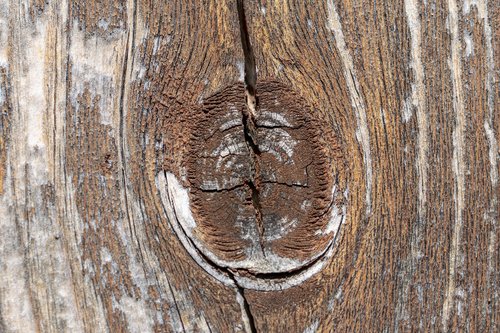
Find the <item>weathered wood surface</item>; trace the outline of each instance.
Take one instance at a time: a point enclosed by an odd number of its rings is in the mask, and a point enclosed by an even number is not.
[[[500,8],[499,1],[379,1],[327,0],[249,1],[245,2],[246,33],[254,53],[257,99],[262,92],[259,108],[270,107],[275,100],[322,128],[308,132],[321,150],[301,149],[297,166],[307,162],[307,153],[325,154],[321,168],[339,176],[321,178],[322,193],[334,185],[346,196],[329,203],[342,218],[334,238],[326,235],[326,221],[308,225],[312,215],[299,221],[301,235],[271,243],[287,225],[274,229],[261,218],[274,209],[278,216],[296,211],[304,192],[292,169],[282,169],[281,176],[298,194],[285,205],[278,196],[252,203],[232,199],[232,206],[211,207],[212,193],[194,197],[198,172],[217,178],[217,171],[195,166],[203,155],[202,144],[217,146],[206,137],[193,145],[193,136],[211,124],[212,111],[215,125],[232,97],[239,111],[252,110],[251,99],[245,102],[244,82],[249,89],[251,60],[239,33],[243,30],[236,1],[183,0],[167,1],[1,0],[0,9],[0,332],[319,332],[443,331],[498,332],[500,328],[500,229],[498,223],[499,122]],[[316,260],[312,266],[286,265],[284,260],[240,263],[247,244],[260,244],[263,250]],[[246,207],[257,212],[249,238],[240,237],[224,228],[238,228],[227,218],[218,223],[217,212],[230,216],[228,207]],[[189,236],[182,209],[189,197],[200,226]],[[248,171],[236,186],[247,186],[251,192],[267,180]],[[199,248],[204,244],[227,260],[222,268]],[[252,143],[244,118],[235,129],[243,142]],[[262,154],[259,168],[275,165]],[[289,126],[280,129],[309,141]],[[317,205],[328,198],[320,193]],[[255,155],[249,163],[256,169]]]

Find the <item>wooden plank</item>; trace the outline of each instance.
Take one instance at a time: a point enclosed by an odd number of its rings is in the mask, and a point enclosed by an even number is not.
[[[287,1],[138,0],[118,1],[57,0],[49,2],[3,0],[0,7],[0,281],[0,332],[207,332],[466,331],[495,332],[499,330],[500,231],[498,227],[499,119],[498,86],[500,4],[494,1],[430,1],[372,2],[363,0]]]

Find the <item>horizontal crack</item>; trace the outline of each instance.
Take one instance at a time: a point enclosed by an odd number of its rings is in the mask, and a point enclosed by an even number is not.
[[[309,188],[310,186],[309,185],[299,184],[294,183],[290,184],[285,182],[273,181],[261,181],[261,184],[274,184],[281,185],[289,187],[290,187]]]
[[[297,130],[295,129],[300,129],[305,126],[303,124],[295,126],[279,125],[267,125],[259,124],[257,120],[256,126],[257,128],[270,129],[292,129]]]
[[[194,187],[197,189],[203,192],[208,193],[214,193],[227,192],[232,191],[243,187],[247,184],[244,183],[242,184],[235,185],[233,186],[228,188],[212,189],[206,189],[199,187]]]

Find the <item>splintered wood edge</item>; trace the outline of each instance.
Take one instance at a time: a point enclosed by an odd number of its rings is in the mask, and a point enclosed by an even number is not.
[[[332,255],[334,251],[337,240],[340,234],[341,226],[345,217],[344,213],[340,222],[337,224],[332,239],[323,252],[319,253],[319,255],[306,263],[306,267],[290,273],[286,277],[272,278],[263,278],[256,276],[249,277],[234,275],[228,268],[228,263],[221,260],[211,253],[192,237],[190,230],[197,226],[191,211],[188,189],[184,188],[174,174],[169,172],[160,172],[156,177],[156,183],[169,224],[186,250],[196,263],[217,280],[228,286],[263,291],[283,290],[299,285],[321,271]],[[345,205],[342,211],[345,212]]]

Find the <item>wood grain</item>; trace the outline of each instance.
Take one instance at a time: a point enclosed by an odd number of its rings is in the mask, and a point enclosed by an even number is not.
[[[464,332],[498,332],[500,323],[499,132],[500,3],[489,0],[406,1],[327,0],[241,1],[185,0],[161,1],[139,0],[115,1],[82,0],[26,1],[5,0],[0,3],[0,281],[0,332]],[[317,163],[320,176],[314,177],[320,189],[305,195],[316,195],[318,211],[323,211],[334,182],[341,188],[338,206],[346,210],[334,238],[315,238],[325,227],[309,215],[302,218],[296,233],[280,242],[265,241],[281,235],[283,228],[265,216],[297,212],[305,194],[299,190],[284,201],[277,194],[255,206],[252,196],[262,180],[252,174],[256,169],[293,183],[298,172],[263,157],[257,169],[253,154],[248,172],[234,171],[249,188],[246,203],[256,223],[254,239],[244,240],[223,198],[211,199],[197,192],[213,173],[202,161],[203,152],[218,143],[210,127],[221,123],[225,104],[236,103],[241,113],[255,112],[254,129],[242,118],[238,130],[244,143],[254,139],[278,145],[285,141],[258,128],[259,114],[276,101],[292,104],[275,113],[297,113],[297,119],[312,119],[317,129],[291,133],[316,143],[313,149],[300,148],[299,161]],[[282,254],[302,260],[332,244],[320,263],[294,273],[269,264],[264,271],[246,271],[210,259],[184,230],[181,221],[191,213],[198,228],[196,236],[228,259],[241,260],[248,244],[263,244]],[[226,170],[215,178],[225,179],[230,174]],[[243,204],[234,198],[235,211]]]

